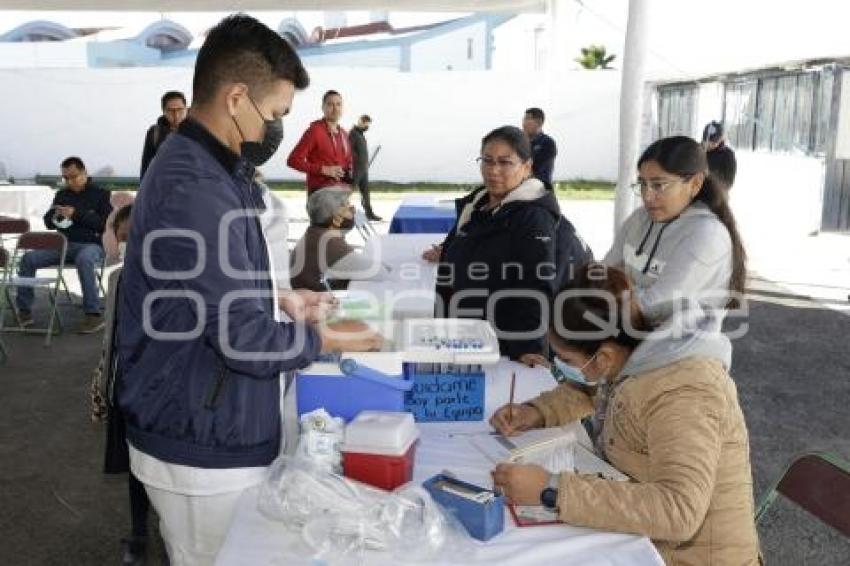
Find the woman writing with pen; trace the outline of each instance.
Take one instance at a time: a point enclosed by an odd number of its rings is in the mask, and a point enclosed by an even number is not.
[[[457,222],[441,245],[436,245],[422,254],[425,261],[440,262],[437,279],[437,290],[442,300],[442,316],[488,319],[498,334],[502,354],[531,365],[544,355],[547,324],[545,316],[554,292],[569,282],[576,268],[593,258],[590,251],[561,212],[553,192],[545,189],[542,183],[532,177],[531,148],[527,137],[519,128],[504,126],[492,131],[483,138],[478,160],[484,184],[456,202]]]
[[[552,475],[537,465],[501,464],[493,471],[494,483],[513,504],[543,505],[557,511],[560,520],[571,525],[649,536],[667,564],[758,564],[758,545],[755,527],[748,436],[734,382],[728,373],[732,350],[728,338],[719,332],[691,328],[680,317],[652,329],[640,307],[640,298],[622,270],[594,263],[579,271],[575,287],[587,291],[559,302],[549,339],[555,355],[551,370],[560,386],[522,404],[508,403],[496,412],[490,422],[501,434],[510,435],[530,429],[559,426],[583,419],[599,456],[630,477],[632,481],[616,481],[566,470]]]

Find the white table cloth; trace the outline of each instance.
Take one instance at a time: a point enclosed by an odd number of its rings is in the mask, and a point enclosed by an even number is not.
[[[506,513],[504,532],[486,543],[472,541],[474,551],[442,564],[532,565],[549,564],[561,566],[663,566],[663,561],[647,537],[604,532],[565,525],[542,526],[518,528]],[[230,530],[216,562],[218,566],[310,564],[311,552],[298,534],[261,514],[257,507],[257,488],[243,494]],[[462,479],[481,485],[492,485],[488,474],[493,465],[482,455],[471,447],[467,435],[489,429],[485,421],[461,423],[419,423],[421,436],[415,459],[414,482],[420,482],[444,470],[449,470]],[[515,400],[524,401],[555,385],[547,370],[526,367],[503,359],[500,363],[487,369],[485,401],[487,417],[509,398],[511,372],[517,372]],[[364,562],[369,565],[399,564],[389,555],[371,551]]]
[[[433,244],[440,243],[445,236],[441,234],[388,234],[372,236],[367,242],[363,252],[371,254],[390,268],[390,273],[382,280],[365,280],[351,281],[347,289],[360,295],[366,294],[374,297],[378,304],[386,305],[392,310],[392,318],[398,319],[409,318],[428,318],[433,317],[436,295],[435,290],[436,266],[421,259],[422,252]]]
[[[55,192],[51,187],[40,185],[0,185],[0,215],[29,219],[32,230],[45,230],[42,218],[52,204]]]

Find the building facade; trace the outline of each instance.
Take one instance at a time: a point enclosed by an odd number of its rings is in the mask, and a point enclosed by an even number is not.
[[[850,59],[834,59],[796,62],[764,68],[704,77],[685,81],[658,82],[654,86],[653,120],[655,138],[680,134],[700,138],[705,124],[713,119],[724,122],[728,143],[736,150],[739,162],[756,164],[763,181],[760,188],[746,187],[747,191],[757,190],[760,194],[747,196],[777,209],[781,203],[804,213],[811,231],[850,231],[850,72]],[[795,179],[789,194],[785,194],[783,179]],[[803,178],[799,177],[800,171],[808,172]],[[739,166],[739,170],[746,176],[748,172]]]

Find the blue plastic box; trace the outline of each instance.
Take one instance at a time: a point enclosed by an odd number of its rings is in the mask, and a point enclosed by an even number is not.
[[[350,359],[343,359],[339,365],[339,374],[307,374],[297,373],[296,378],[296,402],[299,416],[322,407],[333,416],[342,417],[347,423],[363,410],[375,410],[401,412],[405,410],[404,404],[405,394],[413,387],[413,382],[409,375],[388,375],[358,363]]]
[[[492,491],[442,474],[439,474],[423,482],[423,487],[427,490],[434,500],[448,510],[461,522],[472,537],[482,541],[486,541],[502,532],[504,528],[504,497],[500,495],[495,495]],[[489,501],[483,503],[466,498],[438,487],[439,482],[445,482],[464,491],[494,494]]]

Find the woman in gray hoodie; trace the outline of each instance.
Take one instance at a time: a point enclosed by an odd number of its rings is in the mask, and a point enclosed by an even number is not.
[[[617,234],[613,246],[604,259],[604,263],[623,268],[634,284],[642,311],[651,322],[656,323],[668,319],[675,311],[689,309],[688,305],[696,303],[703,309],[721,311],[726,308],[737,306],[737,295],[743,293],[746,276],[746,256],[728,200],[727,193],[708,171],[705,151],[695,140],[681,135],[658,140],[647,148],[638,161],[638,181],[632,186],[645,204],[631,215]]]

